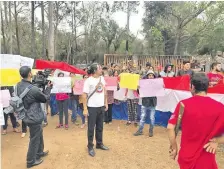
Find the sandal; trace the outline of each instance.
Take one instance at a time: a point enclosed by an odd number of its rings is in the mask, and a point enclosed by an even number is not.
[[[2,135],[6,135],[7,133],[7,131],[5,130],[3,130]]]
[[[20,133],[20,130],[16,128],[14,128],[13,132],[18,133]]]
[[[58,124],[60,125],[56,126],[56,129],[61,128],[64,126],[62,124]]]
[[[67,125],[65,125],[65,129],[68,130],[69,126]]]

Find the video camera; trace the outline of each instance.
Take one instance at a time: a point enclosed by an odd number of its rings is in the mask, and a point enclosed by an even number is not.
[[[52,70],[46,69],[43,71],[38,71],[36,75],[34,75],[32,79],[32,83],[38,87],[39,88],[43,88],[43,90],[48,83],[49,82],[48,77],[50,75],[51,71]]]

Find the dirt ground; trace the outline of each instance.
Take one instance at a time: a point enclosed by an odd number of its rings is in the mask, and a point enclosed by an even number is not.
[[[110,147],[109,151],[96,150],[96,156],[93,158],[88,155],[87,150],[87,137],[86,128],[82,129],[78,126],[71,124],[69,130],[59,129],[54,129],[58,121],[58,116],[48,117],[49,125],[44,130],[45,149],[50,151],[49,156],[45,157],[43,163],[39,166],[33,168],[38,169],[178,169],[177,163],[169,159],[168,152],[168,147],[169,147],[167,135],[165,129],[161,127],[155,127],[155,134],[153,138],[148,138],[148,125],[145,126],[145,131],[143,136],[134,137],[132,134],[136,131],[136,127],[132,126],[125,126],[125,121],[113,121],[113,125],[104,125],[104,144]],[[25,138],[21,138],[20,135],[12,132],[11,126],[9,125],[8,134],[2,137],[2,169],[11,169],[15,168],[22,169],[26,169],[26,156],[29,138],[29,133]],[[224,153],[219,152],[217,157],[219,168],[224,168]]]

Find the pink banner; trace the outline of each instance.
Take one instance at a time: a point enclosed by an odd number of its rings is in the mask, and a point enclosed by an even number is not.
[[[161,78],[157,78],[159,79],[148,79],[140,80],[139,84],[140,86],[139,90],[140,92],[140,97],[148,97],[163,96],[165,95],[165,91],[163,79]]]
[[[10,90],[1,90],[0,99],[0,104],[2,104],[3,108],[8,107],[9,106],[9,102],[11,97],[9,91]]]
[[[113,90],[113,91],[117,90],[117,87],[118,81],[117,77],[104,77],[106,84],[106,89],[109,90]]]
[[[83,93],[84,80],[75,80],[75,84],[73,88],[73,93],[76,95],[82,95]]]

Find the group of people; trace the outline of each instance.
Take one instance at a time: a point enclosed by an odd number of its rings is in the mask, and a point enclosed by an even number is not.
[[[113,104],[118,100],[114,100],[113,91],[106,90],[104,77],[109,76],[117,77],[119,81],[119,74],[123,72],[134,73],[141,74],[141,78],[146,79],[152,79],[162,77],[170,77],[187,75],[191,76],[192,89],[196,95],[190,100],[183,101],[186,108],[185,114],[189,114],[194,109],[193,105],[201,105],[196,109],[200,112],[196,117],[189,115],[184,116],[182,126],[182,135],[185,139],[186,147],[182,149],[193,149],[200,148],[202,142],[195,144],[191,143],[187,146],[191,133],[194,133],[192,137],[200,137],[204,143],[208,143],[205,148],[208,151],[215,149],[213,143],[223,143],[223,137],[216,138],[220,132],[224,131],[222,120],[218,121],[215,117],[223,117],[220,113],[223,109],[223,105],[221,105],[212,100],[205,97],[208,87],[223,83],[223,76],[220,63],[213,63],[211,67],[211,72],[207,74],[203,73],[198,74],[191,70],[189,61],[183,61],[183,69],[179,70],[177,74],[173,71],[173,64],[167,64],[162,72],[155,72],[153,66],[147,62],[145,69],[140,71],[136,68],[131,59],[128,65],[120,69],[119,66],[113,63],[109,66],[102,67],[98,64],[93,64],[86,70],[87,74],[82,76],[85,81],[82,95],[76,95],[72,92],[71,94],[66,93],[50,94],[49,90],[41,91],[38,87],[34,86],[23,99],[24,105],[28,112],[26,120],[22,120],[23,133],[26,133],[26,125],[30,130],[30,140],[29,149],[27,155],[27,167],[29,168],[42,163],[43,161],[41,158],[48,155],[48,151],[44,151],[43,136],[42,125],[47,126],[47,119],[48,105],[53,109],[50,99],[56,98],[57,109],[52,115],[58,114],[59,122],[55,129],[63,128],[67,130],[69,127],[69,115],[68,111],[70,106],[72,111],[71,120],[73,123],[78,124],[77,117],[78,113],[82,120],[81,128],[84,128],[87,120],[88,122],[88,154],[94,158],[95,154],[93,140],[95,130],[96,138],[96,149],[109,150],[103,143],[103,123],[108,124],[112,124]],[[150,124],[149,133],[149,137],[153,137],[153,131],[155,124],[155,111],[157,104],[157,98],[153,97],[139,98],[139,90],[133,90],[127,89],[125,95],[127,99],[128,109],[128,119],[126,125],[134,124],[135,126],[139,126],[134,136],[142,135],[145,121],[148,113]],[[179,107],[179,103],[169,122],[169,136],[171,143],[171,156],[176,158],[177,148],[173,132],[178,119]],[[20,67],[20,75],[24,79],[17,85],[19,95],[31,84],[32,74],[31,69],[26,66]],[[210,124],[204,129],[201,125],[202,123],[196,120],[202,120],[200,113],[206,112],[203,119],[207,120],[211,115],[208,108],[203,107],[203,101],[208,102],[207,107],[211,103],[214,107],[209,107],[215,111],[214,106],[221,109],[215,113],[213,120],[202,124]],[[190,133],[188,131],[189,126],[185,123],[193,118],[195,125]],[[18,132],[16,119],[10,114],[13,126],[15,132]],[[210,125],[215,125],[217,121],[217,130],[208,135]],[[5,115],[5,126],[3,126],[3,134],[6,134],[8,115]],[[179,163],[185,165],[185,156],[179,156]],[[57,77],[63,77],[64,75],[61,71]],[[141,104],[141,112],[138,111],[138,104]],[[200,161],[211,157],[206,155]],[[51,88],[50,81],[46,88],[47,89]],[[189,104],[194,101],[199,104]],[[71,73],[69,76],[74,77],[75,75]],[[74,80],[71,85],[74,86]],[[202,133],[205,138],[201,137]],[[200,156],[199,150],[197,155]],[[180,169],[188,169],[183,167]],[[192,130],[197,127],[197,130]],[[207,168],[208,169],[216,169],[214,168]],[[65,116],[65,123],[63,119]],[[201,134],[195,133],[197,131]],[[119,91],[119,82],[118,84]]]

